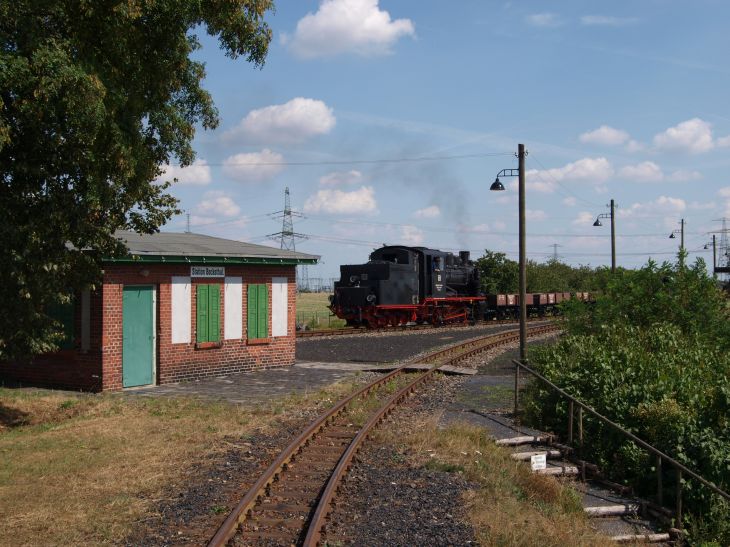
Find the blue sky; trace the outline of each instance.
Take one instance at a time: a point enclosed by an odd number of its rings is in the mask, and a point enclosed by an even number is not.
[[[265,66],[259,71],[244,61],[225,58],[214,38],[202,36],[203,49],[195,55],[206,63],[206,83],[220,112],[221,124],[217,130],[196,132],[197,163],[185,169],[170,165],[167,174],[179,178],[172,190],[190,216],[194,232],[277,246],[265,236],[281,230],[281,223],[266,214],[283,209],[284,187],[290,187],[292,207],[306,218],[295,218],[295,230],[310,237],[297,243],[297,250],[322,255],[322,264],[309,268],[309,277],[337,277],[340,264],[364,262],[372,249],[383,243],[421,245],[448,250],[468,249],[477,257],[487,248],[517,257],[516,179],[505,179],[506,193],[489,192],[489,186],[500,169],[518,167],[514,154],[520,141],[527,146],[527,256],[543,262],[556,250],[563,261],[573,264],[610,265],[610,229],[591,226],[612,197],[617,203],[617,263],[632,268],[652,259],[672,259],[680,240],[667,238],[684,217],[686,247],[693,256],[713,257],[701,248],[722,225],[714,220],[730,215],[730,113],[728,107],[730,32],[730,3],[718,0],[560,1],[463,1],[446,4],[430,0],[280,0],[268,20],[274,34]],[[174,219],[165,230],[185,230],[185,215]]]

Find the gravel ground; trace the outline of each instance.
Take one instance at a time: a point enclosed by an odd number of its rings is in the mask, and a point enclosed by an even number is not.
[[[473,327],[450,327],[393,334],[378,332],[370,334],[344,335],[329,337],[307,338],[297,340],[296,357],[297,361],[346,362],[389,363],[402,360],[417,354],[443,346],[465,341],[472,338],[518,328],[517,324],[511,325],[481,325]],[[530,326],[536,326],[542,323],[530,323]]]
[[[324,410],[311,408],[307,409],[296,409],[276,422],[265,434],[260,431],[237,438],[230,437],[223,440],[219,449],[180,473],[177,483],[171,485],[163,492],[147,518],[138,524],[123,544],[131,546],[205,545],[242,496],[281,451],[312,421]],[[358,378],[358,382],[367,383],[379,375],[375,373],[362,373]]]
[[[471,486],[458,474],[412,467],[408,463],[408,452],[404,448],[375,441],[368,444],[361,452],[341,489],[336,508],[331,516],[326,535],[327,543],[360,546],[384,545],[393,546],[427,545],[431,546],[468,545],[475,543],[475,536],[462,507],[462,495]],[[388,424],[383,426],[405,434],[415,420],[439,411],[452,399],[464,380],[462,377],[443,377],[420,391],[394,413]]]
[[[409,467],[402,448],[373,443],[364,449],[343,487],[342,499],[331,519],[327,539],[355,545],[468,545],[474,543],[474,534],[461,508],[461,495],[471,486],[458,474]],[[222,449],[194,464],[161,495],[150,516],[136,526],[124,545],[197,545],[205,543],[244,493],[271,461],[319,412],[302,410],[295,417],[283,418],[273,431],[224,440]],[[517,328],[511,324],[485,327],[438,329],[436,337],[432,330],[396,335],[382,334],[306,339],[297,341],[297,360],[342,361],[344,355],[349,355],[351,361],[394,362],[412,357],[435,347],[462,341],[482,335]],[[440,412],[452,404],[467,382],[465,377],[441,376],[438,381],[421,390],[396,412],[386,427],[409,427],[417,417]],[[505,352],[510,346],[504,346],[464,362],[461,366],[483,367],[486,361]],[[364,373],[359,377],[362,382],[369,381],[376,373]],[[509,363],[511,356],[503,360],[506,374]],[[380,338],[375,344],[372,337]]]

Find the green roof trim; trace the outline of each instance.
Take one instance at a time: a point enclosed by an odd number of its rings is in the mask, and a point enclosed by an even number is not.
[[[103,258],[102,261],[106,263],[119,264],[187,264],[194,265],[201,264],[221,266],[230,265],[311,265],[317,264],[317,258],[286,258],[264,257],[232,257],[210,256],[138,255],[131,255],[131,256],[116,258]]]

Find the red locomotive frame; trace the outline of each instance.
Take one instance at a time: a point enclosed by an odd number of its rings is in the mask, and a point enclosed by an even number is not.
[[[465,323],[474,318],[473,307],[477,303],[486,301],[485,297],[479,296],[463,296],[465,297],[426,298],[419,304],[378,305],[364,306],[359,307],[356,313],[346,311],[339,306],[332,306],[331,311],[337,316],[346,320],[348,324],[358,324],[375,328],[402,325],[408,323],[430,323],[436,325],[459,323]]]

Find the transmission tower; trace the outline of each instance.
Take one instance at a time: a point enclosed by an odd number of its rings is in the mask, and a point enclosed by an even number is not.
[[[553,249],[553,255],[552,257],[553,261],[557,262],[558,261],[560,257],[558,253],[558,248],[563,246],[561,245],[556,243],[551,245],[550,245]]]
[[[285,196],[284,209],[268,215],[275,219],[282,219],[282,227],[281,231],[276,233],[267,235],[268,238],[276,241],[280,241],[280,248],[288,250],[296,251],[296,239],[308,239],[307,235],[295,232],[293,226],[293,217],[304,218],[304,214],[291,210],[289,188],[285,187]],[[307,288],[309,284],[308,277],[308,270],[306,265],[301,267],[301,286]]]

